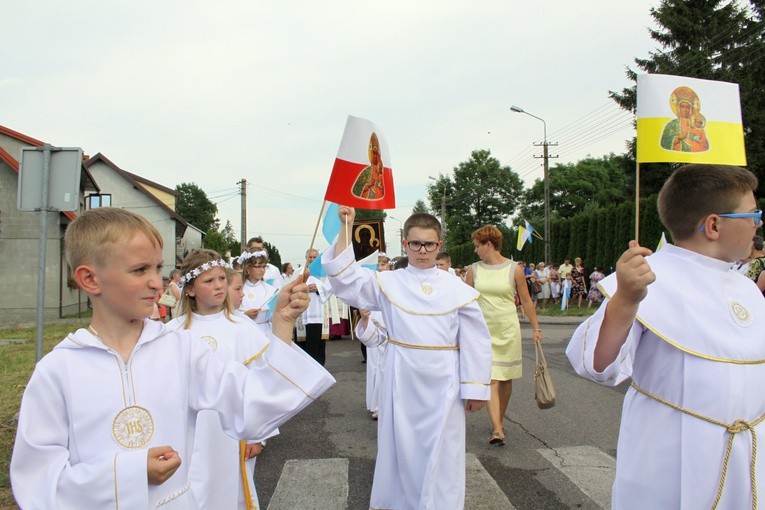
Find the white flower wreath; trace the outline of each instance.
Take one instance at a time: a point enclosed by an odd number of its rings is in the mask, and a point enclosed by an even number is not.
[[[181,277],[181,281],[184,285],[188,283],[199,276],[203,273],[212,269],[216,267],[225,268],[231,268],[231,266],[223,259],[206,262],[194,269],[188,272]]]

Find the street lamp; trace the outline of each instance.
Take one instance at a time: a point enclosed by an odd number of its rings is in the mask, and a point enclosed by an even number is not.
[[[390,215],[387,215],[387,219],[391,219],[399,222],[400,226],[399,232],[400,234],[400,241],[399,246],[400,256],[404,256],[403,245],[403,241],[404,237],[403,230],[403,223],[399,219],[394,217]]]
[[[544,139],[542,144],[543,148],[543,164],[544,202],[544,260],[547,265],[552,262],[550,258],[550,244],[551,240],[549,223],[550,209],[549,180],[549,144],[547,140],[546,123],[543,119],[528,112],[516,105],[511,105],[510,110],[516,113],[523,113],[543,122]]]

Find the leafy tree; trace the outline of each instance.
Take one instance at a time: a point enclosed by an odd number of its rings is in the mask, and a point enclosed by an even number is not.
[[[579,213],[607,206],[634,198],[634,180],[628,158],[612,154],[599,158],[588,157],[575,163],[553,165],[549,172],[550,198],[550,218],[570,218]],[[542,225],[544,214],[544,179],[537,179],[529,190],[525,191],[520,215],[538,227]]]
[[[659,6],[650,9],[650,13],[659,28],[649,30],[650,37],[660,45],[660,49],[651,53],[647,59],[636,58],[635,63],[640,70],[647,73],[676,75],[738,83],[740,87],[748,166],[757,172],[760,179],[760,195],[765,189],[765,131],[747,126],[761,126],[765,120],[765,96],[763,92],[762,77],[765,70],[765,44],[763,18],[765,4],[760,0],[742,2],[735,0],[662,0]],[[676,164],[641,164],[641,196],[656,194]],[[610,96],[623,108],[634,113],[636,106],[636,87],[632,86],[617,92],[610,91]],[[626,74],[631,80],[636,81],[637,73],[628,67]],[[635,139],[628,144],[631,157],[635,155]]]
[[[412,210],[412,213],[430,213],[430,211],[424,201],[420,199],[418,199],[415,203]]]
[[[516,210],[523,188],[522,179],[508,166],[503,167],[497,159],[492,157],[489,150],[475,150],[468,161],[463,162],[453,169],[453,178],[442,175],[432,184],[428,185],[428,198],[431,210],[445,223],[446,229],[445,237],[447,246],[455,246],[468,241],[473,230],[485,224],[503,224]]]
[[[364,220],[369,219],[380,219],[384,220],[387,215],[384,210],[362,209],[356,209],[356,219]]]
[[[185,220],[209,235],[213,231],[217,231],[220,222],[215,218],[218,211],[217,207],[207,196],[205,192],[194,183],[181,183],[174,188],[179,193],[176,203],[176,212],[184,218]]]
[[[203,244],[205,248],[214,250],[220,254],[221,256],[225,257],[227,249],[227,244],[223,236],[219,231],[215,230],[211,230],[203,237]]]
[[[240,254],[241,250],[241,244],[233,227],[230,221],[231,220],[227,220],[225,226],[220,232],[226,244],[226,251],[230,251],[232,255],[236,255]]]

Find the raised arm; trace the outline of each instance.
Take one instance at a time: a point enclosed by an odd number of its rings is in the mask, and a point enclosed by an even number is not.
[[[272,319],[272,333],[288,344],[292,344],[292,333],[295,321],[307,308],[309,303],[308,287],[303,281],[309,277],[310,273],[307,269],[293,281],[287,284],[279,290],[279,295],[275,304],[275,308]]]
[[[338,211],[338,215],[341,222],[341,227],[335,250],[335,258],[339,255],[348,247],[351,242],[351,233],[350,233],[355,217],[355,210],[353,207],[345,206],[339,206]]]
[[[648,287],[656,278],[645,258],[653,252],[647,248],[642,247],[634,240],[629,242],[629,247],[618,260],[616,269],[617,289],[607,304],[597,343],[594,351],[593,368],[600,373],[615,360],[628,335],[636,316],[639,304],[647,295]]]

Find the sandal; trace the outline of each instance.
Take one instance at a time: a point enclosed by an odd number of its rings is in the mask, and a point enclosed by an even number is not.
[[[490,438],[489,443],[493,445],[502,446],[506,445],[505,444],[504,438],[502,437],[501,433],[497,432],[493,432]]]

